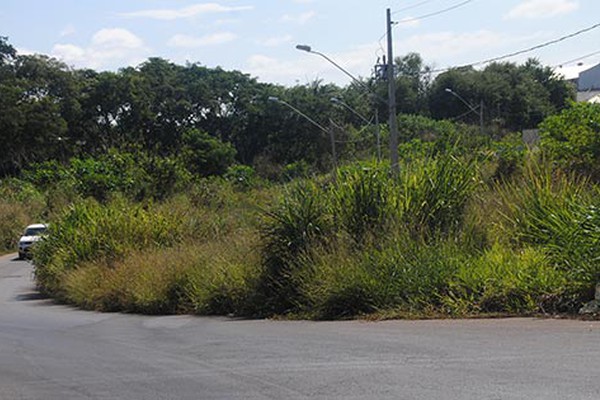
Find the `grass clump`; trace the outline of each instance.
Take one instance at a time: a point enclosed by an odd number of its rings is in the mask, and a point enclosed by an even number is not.
[[[252,262],[252,254],[248,252],[246,247],[249,243],[220,242],[202,245],[180,246],[164,249],[155,249],[144,252],[139,251],[128,254],[109,268],[101,261],[92,262],[66,274],[65,279],[65,300],[88,309],[103,311],[120,311],[150,314],[170,314],[189,313],[205,315],[250,312],[248,302],[251,293],[249,289],[255,284],[258,273],[257,262]]]
[[[586,292],[600,279],[599,253],[600,245],[600,219],[597,187],[592,186],[588,180],[568,174],[557,173],[547,168],[530,167],[523,180],[507,184],[499,191],[505,204],[506,213],[505,229],[512,234],[517,246],[533,246],[541,248],[548,254],[549,262],[568,276],[572,288],[577,291]]]
[[[50,226],[50,235],[38,245],[34,254],[35,270],[37,282],[42,291],[59,297],[63,297],[62,277],[64,273],[77,268],[83,263],[100,260],[109,266],[133,249],[145,249],[169,246],[181,241],[185,233],[181,215],[171,214],[157,208],[145,208],[139,204],[134,205],[125,200],[118,199],[104,206],[93,200],[84,201],[69,208],[60,220]]]
[[[43,195],[32,185],[17,179],[10,179],[0,182],[0,254],[8,252],[15,252],[17,248],[18,240],[24,229],[27,225],[39,222],[44,219],[44,215],[45,203]]]

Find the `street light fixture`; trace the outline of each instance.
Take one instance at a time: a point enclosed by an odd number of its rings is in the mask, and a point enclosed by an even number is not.
[[[289,103],[277,97],[273,96],[269,96],[267,100],[281,104],[289,108],[293,111],[330,136],[331,145],[332,149],[332,155],[334,163],[334,172],[333,176],[335,180],[335,171],[337,168],[337,156],[335,144],[335,137],[333,131],[324,127],[313,119],[300,110]]]
[[[483,136],[484,131],[483,114],[483,100],[480,100],[480,104],[479,109],[478,111],[476,107],[474,107],[461,96],[450,88],[445,88],[445,92],[449,93],[457,98],[467,106],[470,110],[472,112],[478,115],[479,117],[480,128],[480,132]]]
[[[328,56],[320,52],[313,50],[311,46],[307,45],[298,44],[295,49],[318,55],[326,60],[352,79],[352,81],[368,91],[372,96],[382,103],[387,105],[390,109],[390,149],[392,170],[396,173],[398,168],[397,143],[398,132],[395,113],[395,98],[392,100],[392,93],[395,97],[395,90],[393,89],[388,90],[389,94],[389,99],[387,100],[382,97],[362,81],[355,77],[349,72],[338,64]],[[379,124],[377,110],[376,111],[376,120],[378,140],[378,158],[381,159],[379,139]],[[393,73],[388,77],[388,86],[393,86]],[[389,70],[393,72],[393,68]],[[393,107],[389,105],[393,103]]]

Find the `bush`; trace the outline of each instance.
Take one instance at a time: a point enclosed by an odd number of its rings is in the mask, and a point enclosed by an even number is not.
[[[191,129],[184,133],[183,138],[183,142],[182,157],[189,170],[194,174],[202,176],[221,175],[227,171],[227,168],[233,164],[236,152],[234,148],[231,144],[222,142],[217,138],[210,136],[208,133],[194,129]]]
[[[237,187],[244,188],[248,188],[254,185],[256,177],[255,171],[252,167],[244,165],[236,165],[228,168],[224,176],[226,180],[227,180],[233,184]]]
[[[572,103],[570,107],[563,110],[560,114],[549,117],[540,125],[541,141],[541,146],[544,151],[563,168],[591,176],[597,181],[600,177],[600,105],[591,103]]]

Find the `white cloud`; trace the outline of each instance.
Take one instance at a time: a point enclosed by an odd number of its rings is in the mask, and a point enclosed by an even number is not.
[[[316,16],[316,12],[312,11],[309,11],[298,15],[294,15],[286,14],[281,17],[281,22],[288,23],[294,23],[302,25],[306,24],[308,22]]]
[[[86,50],[80,47],[70,44],[58,44],[53,47],[52,52],[54,56],[60,59],[69,64],[74,64],[79,65],[86,60]]]
[[[397,45],[402,49],[410,49],[403,52],[411,51],[418,52],[426,62],[440,62],[446,65],[456,66],[478,61],[486,57],[481,54],[487,54],[492,56],[512,51],[516,48],[520,48],[534,40],[539,40],[546,37],[548,33],[540,32],[525,36],[519,36],[484,30],[462,33],[454,32],[441,32],[432,34],[414,35],[398,42]]]
[[[56,44],[51,51],[51,55],[70,65],[78,67],[100,69],[126,65],[137,65],[145,59],[149,51],[142,40],[134,34],[125,29],[119,28],[112,28],[108,29],[102,29],[95,33],[91,39],[90,44],[86,47],[82,47],[71,44]]]
[[[511,19],[517,19],[524,18],[531,19],[552,17],[569,13],[578,9],[579,7],[579,1],[575,0],[525,0],[509,11],[504,18]]]
[[[258,77],[264,82],[277,82],[290,85],[308,83],[320,78],[327,82],[333,82],[342,86],[348,84],[351,79],[343,72],[330,63],[319,56],[298,52],[296,58],[292,60],[282,60],[264,55],[256,54],[247,59],[244,71]],[[374,55],[377,44],[373,43],[356,47],[346,52],[327,55],[355,77],[359,78],[369,76],[375,60]]]
[[[276,47],[281,45],[290,43],[292,41],[293,37],[290,35],[284,35],[286,36],[273,37],[259,42],[260,45],[267,47]]]
[[[253,6],[243,6],[233,7],[225,6],[215,3],[203,3],[177,9],[152,9],[120,14],[121,16],[128,17],[138,17],[163,20],[171,20],[194,17],[202,14],[213,13],[220,13],[236,11],[244,11],[253,9]]]
[[[213,34],[207,35],[200,37],[196,37],[187,35],[179,34],[174,36],[169,40],[168,45],[174,47],[191,48],[215,45],[226,43],[234,40],[238,37],[234,33],[228,32],[219,32]]]
[[[136,35],[125,29],[119,28],[113,28],[111,29],[102,29],[92,36],[92,46],[99,48],[126,48],[133,49],[143,47],[143,41],[138,37]]]
[[[74,26],[70,24],[71,25],[67,25],[60,33],[60,37],[63,37],[72,35],[76,33],[76,30]]]

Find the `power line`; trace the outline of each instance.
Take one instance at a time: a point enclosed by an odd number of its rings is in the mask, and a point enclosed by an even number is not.
[[[410,18],[394,22],[396,23],[394,24],[409,23],[419,21],[425,19],[443,14],[451,11],[466,5],[476,0],[466,0],[460,3],[459,3],[447,8],[443,9],[427,14],[418,17]],[[393,14],[395,15],[397,13],[397,12]]]
[[[395,21],[394,25],[419,21],[425,19],[443,14],[451,11],[466,5],[476,0],[465,0],[465,1],[443,9],[417,17],[405,19],[400,21]],[[430,2],[434,0],[426,0],[411,6],[396,11],[391,15],[395,15],[403,11],[404,11]],[[387,31],[378,39],[379,47],[378,52],[380,51],[385,52],[383,48],[382,42],[383,38],[387,35]]]
[[[568,61],[564,62],[561,63],[554,66],[555,68],[559,68],[564,66],[565,65],[572,64],[572,63],[580,61],[598,54],[600,54],[600,51],[597,51],[590,53]]]
[[[438,1],[436,0],[425,0],[418,3],[408,6],[401,8],[397,10],[393,13],[391,14],[393,15],[397,14],[401,12],[416,8],[422,5],[429,3],[433,1]]]
[[[472,63],[460,66],[428,71],[425,73],[434,73],[445,72],[451,69],[465,68],[493,62],[498,61],[537,50],[563,41],[598,28],[600,27],[600,23],[596,23],[596,24],[567,35],[524,49],[503,55]]]

